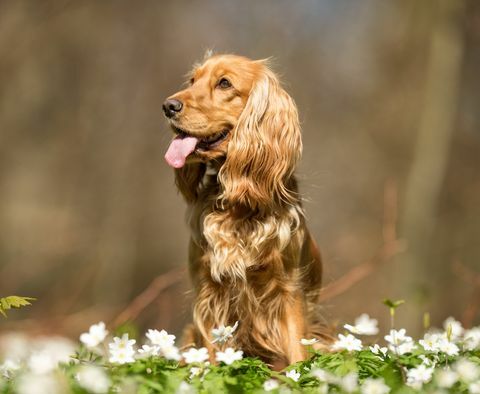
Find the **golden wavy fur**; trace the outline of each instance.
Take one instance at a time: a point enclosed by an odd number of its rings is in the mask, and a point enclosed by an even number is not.
[[[176,184],[189,205],[189,222],[192,233],[189,252],[190,268],[195,294],[193,311],[194,323],[186,332],[185,342],[207,347],[211,354],[222,345],[212,344],[211,330],[221,325],[233,325],[238,319],[240,327],[227,345],[244,350],[246,355],[257,356],[279,368],[305,358],[305,349],[300,343],[301,338],[321,336],[314,308],[320,287],[322,270],[318,250],[307,229],[294,172],[303,150],[297,109],[294,102],[281,86],[277,77],[263,60],[255,61],[235,55],[216,55],[207,58],[192,70],[189,87],[168,98],[164,105],[165,113],[177,135],[167,153],[167,160],[175,169]]]

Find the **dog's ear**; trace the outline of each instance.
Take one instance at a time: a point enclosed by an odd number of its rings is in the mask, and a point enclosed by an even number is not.
[[[262,63],[262,71],[251,91],[246,105],[232,134],[228,147],[226,160],[219,173],[219,179],[222,185],[222,194],[220,198],[222,204],[234,205],[238,204],[248,206],[255,209],[261,209],[276,203],[284,202],[292,204],[297,202],[298,198],[295,191],[291,190],[290,179],[302,152],[302,146],[297,108],[293,100],[280,85],[277,77],[266,65]]]
[[[175,170],[175,182],[179,190],[184,197],[187,203],[194,203],[198,197],[199,185],[202,180],[206,170],[206,165],[203,163],[193,163],[191,164],[186,164],[182,167]]]

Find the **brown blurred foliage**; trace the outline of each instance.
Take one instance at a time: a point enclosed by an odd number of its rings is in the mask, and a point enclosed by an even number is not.
[[[435,325],[450,314],[460,318],[470,299],[473,287],[451,269],[455,260],[480,273],[480,2],[473,0],[416,0],[186,1],[0,1],[0,295],[20,294],[39,298],[33,307],[12,313],[9,322],[0,321],[0,331],[16,328],[76,335],[97,320],[111,321],[158,275],[185,264],[188,234],[184,219],[185,206],[173,184],[173,174],[162,158],[171,135],[161,113],[163,99],[179,88],[189,67],[207,48],[259,58],[272,57],[286,87],[299,105],[304,133],[304,157],[299,171],[310,226],[323,252],[327,284],[374,255],[382,243],[383,201],[385,182],[395,182],[398,192],[398,234],[408,242],[408,251],[380,265],[362,281],[324,303],[325,317],[331,322],[348,322],[364,311],[379,318],[385,330],[388,313],[380,301],[386,297],[407,299],[398,316],[399,324],[418,331],[424,311],[430,311]],[[161,327],[178,333],[189,315],[188,278],[165,287],[134,321],[141,327]],[[478,308],[470,322],[480,322]]]

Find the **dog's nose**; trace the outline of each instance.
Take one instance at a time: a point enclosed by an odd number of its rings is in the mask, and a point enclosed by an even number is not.
[[[169,118],[173,117],[175,115],[179,112],[180,112],[183,106],[182,102],[176,99],[168,99],[163,103],[163,108],[165,115]]]

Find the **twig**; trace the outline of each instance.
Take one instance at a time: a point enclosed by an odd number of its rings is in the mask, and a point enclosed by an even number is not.
[[[53,332],[78,334],[78,327],[83,325],[86,320],[92,322],[101,320],[112,321],[112,326],[117,326],[127,321],[135,318],[163,292],[169,287],[181,281],[185,270],[184,268],[178,268],[170,271],[155,278],[146,289],[135,298],[120,314],[113,318],[114,315],[110,309],[103,309],[98,306],[92,306],[70,314],[61,314],[33,319],[22,319],[3,322],[2,329],[11,330],[21,330],[36,334],[48,333],[50,336]]]
[[[186,269],[182,267],[183,268],[177,268],[170,271],[155,278],[146,289],[135,298],[110,324],[115,327],[121,325],[127,321],[135,319],[142,311],[156,299],[163,290],[181,281],[184,276]]]
[[[341,277],[324,287],[321,291],[319,298],[320,301],[324,301],[342,294],[355,284],[371,274],[377,266],[390,260],[392,257],[406,249],[406,243],[402,240],[397,239],[396,227],[398,207],[397,196],[397,188],[395,180],[387,180],[384,191],[384,209],[382,234],[383,238],[383,244],[380,249],[373,258],[358,265]]]
[[[460,260],[456,259],[452,265],[452,271],[461,279],[465,282],[469,284],[473,287],[473,291],[467,306],[464,311],[462,315],[462,325],[468,328],[472,326],[475,318],[480,309],[480,273],[475,272],[470,269],[461,262]]]
[[[183,351],[192,347],[195,347],[196,346],[195,342],[192,342],[188,343],[180,347],[179,346],[179,350]]]
[[[389,260],[397,254],[405,250],[405,242],[398,240],[399,241],[383,245],[379,253],[371,259],[360,264],[355,267],[338,279],[332,282],[323,288],[320,294],[319,300],[324,301],[335,297],[343,293],[355,284],[371,274],[377,266]]]

